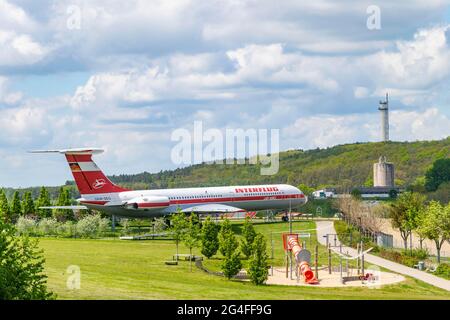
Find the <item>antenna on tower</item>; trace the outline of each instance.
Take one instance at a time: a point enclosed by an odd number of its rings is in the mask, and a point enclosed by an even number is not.
[[[380,101],[378,110],[381,112],[381,131],[382,141],[389,141],[389,114],[388,93],[386,93],[386,100],[384,101]]]

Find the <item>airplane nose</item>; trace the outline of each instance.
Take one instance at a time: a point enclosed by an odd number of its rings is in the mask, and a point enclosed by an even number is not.
[[[299,199],[299,204],[303,204],[307,202],[308,200],[308,198],[299,188],[295,187],[294,188],[298,194],[302,195],[304,196]]]

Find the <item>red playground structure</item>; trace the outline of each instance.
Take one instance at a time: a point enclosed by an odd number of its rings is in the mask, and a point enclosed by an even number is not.
[[[282,236],[284,249],[286,253],[287,258],[286,271],[286,276],[287,276],[289,252],[292,252],[294,258],[296,263],[296,271],[298,275],[302,275],[305,280],[305,283],[312,284],[318,284],[319,282],[310,267],[311,253],[307,250],[302,248],[300,244],[298,234],[294,234],[284,233]]]

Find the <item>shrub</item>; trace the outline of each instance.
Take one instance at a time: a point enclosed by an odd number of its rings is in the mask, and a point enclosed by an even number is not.
[[[39,300],[54,299],[55,295],[51,292],[47,290],[47,278],[44,272],[44,262],[43,251],[38,248],[37,240],[33,240],[25,236],[15,236],[16,230],[11,226],[0,222],[0,300]]]
[[[91,215],[85,217],[77,222],[76,227],[76,232],[77,236],[88,238],[92,238],[100,236],[103,233],[108,230],[109,220],[105,218],[103,218],[99,215]]]
[[[35,235],[36,233],[36,222],[34,219],[23,217],[19,217],[19,218],[16,224],[16,230],[19,235]]]
[[[411,250],[406,251],[408,252],[404,252],[408,255],[418,259],[419,260],[424,260],[428,258],[429,254],[428,250],[427,249],[423,249],[418,248]]]
[[[64,223],[59,223],[57,229],[57,234],[61,237],[71,237],[75,236],[76,232],[76,224],[72,221],[67,221]]]
[[[120,223],[122,227],[121,231],[121,235],[129,235],[131,231],[130,228],[130,223],[129,219],[122,219],[121,218]]]
[[[154,232],[156,233],[160,233],[167,229],[168,227],[166,223],[166,222],[165,218],[158,218],[153,221]]]
[[[428,250],[422,249],[404,250],[400,252],[391,249],[379,248],[379,256],[395,262],[406,265],[406,266],[413,267],[418,264],[419,261],[424,260],[428,257]]]
[[[401,263],[409,267],[413,267],[418,264],[418,259],[412,256],[408,256],[402,255],[402,258]]]
[[[448,279],[450,279],[450,264],[444,263],[440,263],[442,264],[439,264],[434,273],[434,274],[442,277]]]
[[[398,263],[402,263],[402,254],[399,252],[392,250],[381,248],[380,251],[380,255],[381,257]]]
[[[42,236],[50,236],[57,235],[58,222],[53,218],[42,218],[37,225],[37,233]]]

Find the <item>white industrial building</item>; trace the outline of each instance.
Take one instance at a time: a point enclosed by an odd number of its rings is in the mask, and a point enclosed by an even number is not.
[[[312,193],[313,197],[317,199],[333,198],[336,194],[336,190],[333,188],[324,188],[326,189],[317,190]]]

